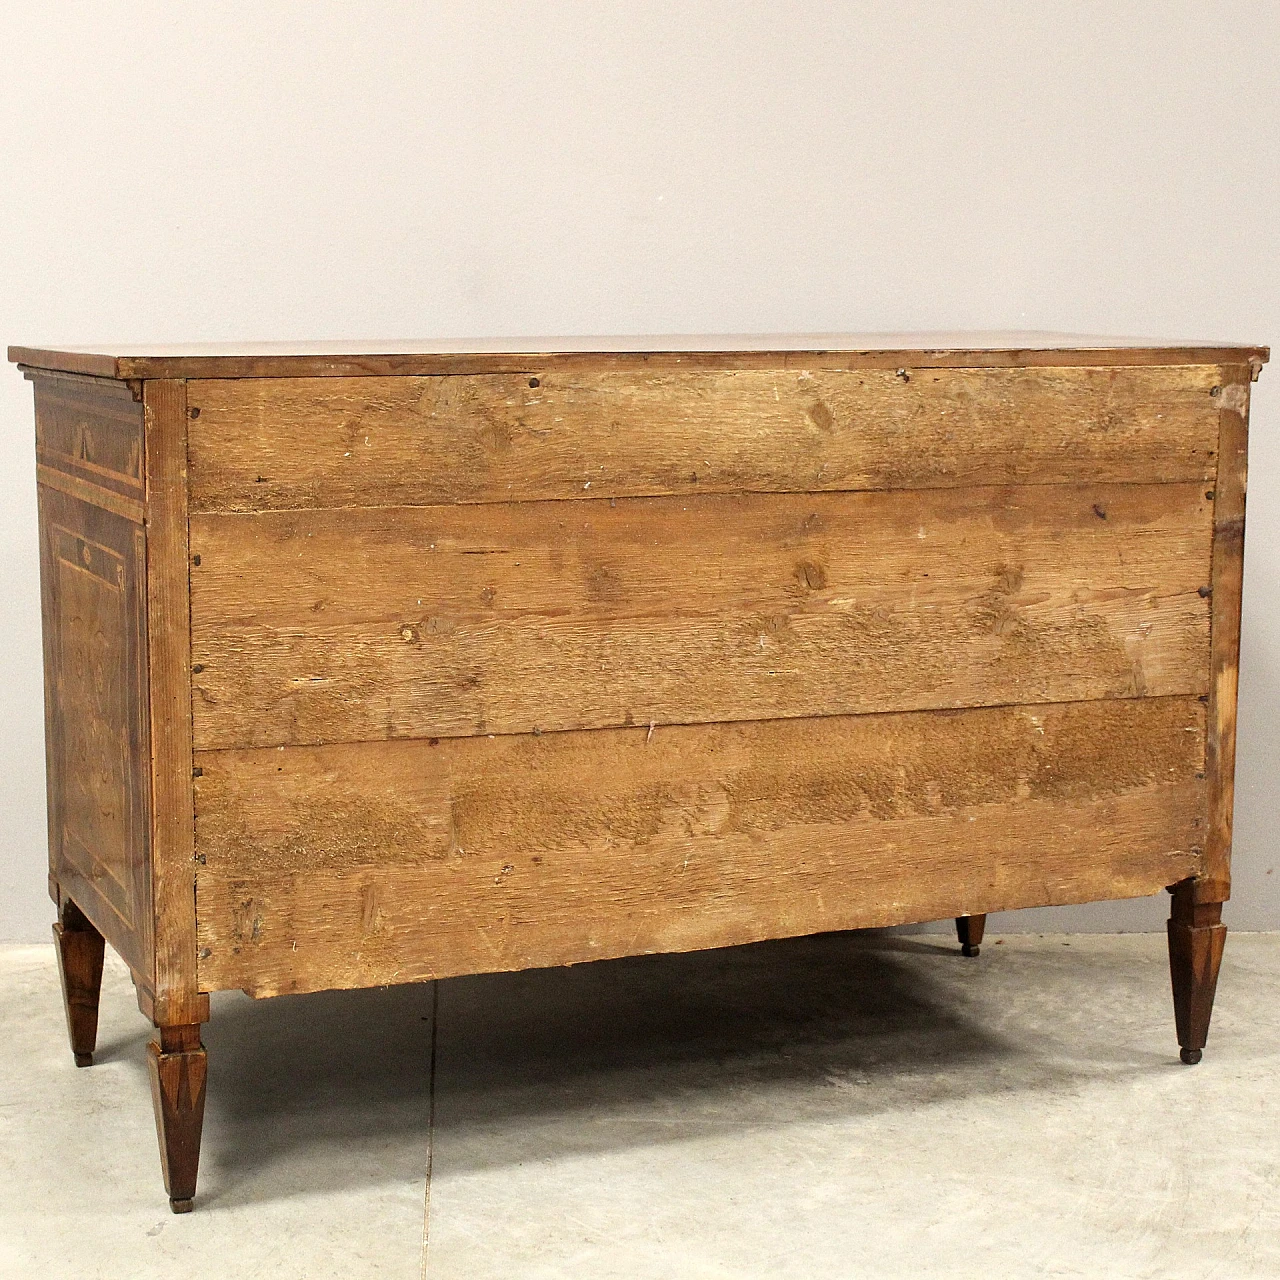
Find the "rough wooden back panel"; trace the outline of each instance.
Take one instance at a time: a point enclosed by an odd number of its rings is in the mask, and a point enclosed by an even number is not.
[[[190,382],[191,508],[198,512],[766,491],[822,491],[1042,482],[1181,481],[1212,477],[1217,445],[1217,408],[1210,395],[1220,370],[1199,365],[1165,367],[954,369],[599,371],[533,369],[529,374],[216,380]]]
[[[51,889],[68,894],[138,974],[148,981],[153,973],[150,820],[150,752],[147,695],[146,548],[143,522],[143,418],[126,387],[57,378],[36,379],[36,406],[45,674],[47,784]]]
[[[1204,705],[1195,698],[1150,698],[1077,704],[690,726],[200,753],[196,758],[200,977],[203,988],[242,987],[257,995],[384,983],[740,943],[774,936],[929,919],[964,912],[1147,894],[1194,873],[1204,840]]]
[[[770,936],[1152,892],[1202,869],[1208,824],[1205,748],[1214,509],[1224,369],[1200,367],[945,370],[535,370],[528,375],[221,381],[189,384],[191,619],[200,985],[271,994],[727,944]]]
[[[197,749],[886,711],[1207,691],[1212,503],[1202,484],[1053,486],[843,494],[780,494],[201,516],[191,522],[194,727]]]

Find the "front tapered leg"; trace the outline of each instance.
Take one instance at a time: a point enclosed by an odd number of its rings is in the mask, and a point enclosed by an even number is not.
[[[63,902],[59,921],[53,925],[69,1037],[76,1065],[84,1068],[91,1064],[96,1041],[105,944],[102,936],[70,899]]]
[[[1173,902],[1171,917],[1168,922],[1168,942],[1177,1034],[1182,1062],[1192,1066],[1200,1061],[1208,1032],[1227,927],[1221,923],[1221,903],[1196,903],[1194,897],[1194,882],[1185,881],[1172,888]]]
[[[164,1182],[173,1212],[182,1213],[191,1211],[196,1185],[204,1110],[207,1069],[206,1052],[200,1040],[200,1024],[159,1028],[156,1037],[148,1046],[148,1061]]]
[[[962,954],[967,957],[974,957],[978,955],[985,928],[986,914],[959,916],[955,920],[958,937],[962,948]]]

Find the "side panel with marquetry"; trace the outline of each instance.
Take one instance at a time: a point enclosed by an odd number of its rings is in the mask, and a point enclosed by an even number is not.
[[[144,981],[150,981],[154,964],[150,872],[150,754],[147,685],[144,495],[142,410],[124,386],[58,379],[36,379],[40,528],[44,638],[50,874],[55,893],[70,896]]]

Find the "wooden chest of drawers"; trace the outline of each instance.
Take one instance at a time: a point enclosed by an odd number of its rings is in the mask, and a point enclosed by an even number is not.
[[[236,987],[263,996],[718,946],[789,935],[955,917],[966,952],[976,953],[985,912],[1173,891],[1170,951],[1182,1057],[1197,1061],[1207,1033],[1228,894],[1248,391],[1267,353],[1259,347],[1156,345],[1016,336],[918,340],[849,338],[519,344],[401,349],[9,350],[35,383],[46,664],[50,873],[73,1050],[84,1065],[94,1046],[104,938],[127,962],[157,1034],[150,1057],[166,1184],[175,1210],[191,1207],[203,1110],[208,992]]]

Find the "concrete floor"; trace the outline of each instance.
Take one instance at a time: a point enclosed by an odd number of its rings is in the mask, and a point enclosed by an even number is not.
[[[966,962],[943,937],[869,934],[818,937],[687,956],[662,957],[440,983],[432,1090],[432,987],[253,1001],[234,993],[214,998],[202,1181],[193,1215],[172,1217],[161,1189],[143,1052],[148,1033],[121,965],[109,961],[96,1066],[76,1071],[67,1049],[51,947],[0,948],[0,1277],[161,1277],[430,1277],[434,1280],[861,1277],[1274,1277],[1280,1275],[1280,934],[1230,937],[1212,1035],[1201,1067],[1178,1064],[1162,936],[989,936],[980,958]]]

